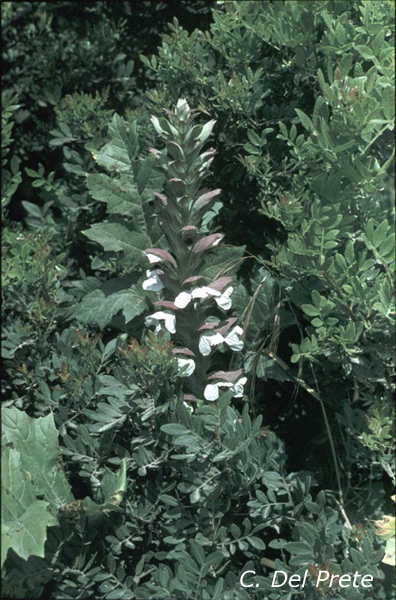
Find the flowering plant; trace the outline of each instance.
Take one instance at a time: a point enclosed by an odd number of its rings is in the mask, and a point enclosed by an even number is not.
[[[215,149],[202,150],[212,131],[215,121],[211,120],[203,126],[194,123],[196,114],[184,99],[179,99],[174,111],[166,111],[167,118],[152,117],[152,122],[156,131],[165,143],[163,150],[150,148],[166,178],[164,193],[155,192],[156,202],[156,214],[170,252],[160,248],[148,248],[143,252],[152,267],[146,270],[146,278],[142,284],[143,291],[152,292],[162,292],[162,299],[153,302],[157,310],[145,318],[146,327],[155,327],[155,333],[163,331],[175,336],[176,345],[173,351],[176,355],[189,392],[187,398],[217,400],[221,389],[229,389],[235,397],[243,397],[243,386],[246,380],[241,369],[237,371],[210,373],[215,350],[228,348],[236,352],[243,349],[242,329],[236,322],[237,318],[227,318],[225,312],[232,307],[232,276],[217,274],[214,278],[202,275],[208,257],[216,252],[223,240],[225,234],[204,232],[203,222],[221,189],[209,190],[203,186],[215,154]]]

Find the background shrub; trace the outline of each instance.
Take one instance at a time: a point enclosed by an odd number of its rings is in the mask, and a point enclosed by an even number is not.
[[[59,437],[63,470],[77,504],[68,507],[67,518],[51,508],[58,525],[48,527],[44,555],[22,556],[10,549],[2,569],[7,598],[242,598],[263,597],[285,600],[293,595],[269,586],[274,568],[296,574],[330,565],[334,571],[374,574],[374,588],[315,591],[310,583],[303,597],[392,599],[391,557],[384,566],[383,516],[389,512],[395,481],[392,391],[394,378],[394,5],[387,1],[286,1],[271,2],[87,3],[2,3],[4,84],[2,125],[3,301],[4,406],[38,420],[52,413]],[[150,116],[160,117],[182,97],[200,113],[199,122],[216,119],[212,141],[217,150],[207,185],[222,190],[205,225],[207,233],[225,232],[226,247],[214,269],[230,261],[237,272],[232,311],[244,328],[244,353],[229,361],[229,368],[242,367],[248,376],[247,395],[240,401],[223,394],[218,403],[198,405],[191,413],[180,400],[182,382],[167,339],[145,333],[144,322],[150,303],[141,289],[143,258],[139,252],[120,251],[131,246],[141,250],[139,218],[152,218],[154,193],[163,191],[164,177],[149,150],[157,142]],[[78,501],[104,503],[108,486],[126,462],[126,484],[117,500],[120,510],[92,519]],[[260,590],[242,589],[238,580],[243,570],[256,570]],[[126,247],[109,235],[109,226],[130,229]],[[116,193],[134,195],[133,215],[124,213]],[[146,231],[151,245],[165,245],[154,221]],[[36,490],[36,502],[50,502],[44,490]],[[152,387],[160,400],[153,418]]]

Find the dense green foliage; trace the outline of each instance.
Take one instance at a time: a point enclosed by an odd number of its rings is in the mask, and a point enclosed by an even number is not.
[[[394,489],[394,251],[394,4],[387,0],[269,0],[245,2],[3,2],[4,68],[2,104],[3,324],[3,595],[10,598],[95,599],[176,598],[192,600],[324,598],[389,600],[393,598],[394,531],[389,527]],[[374,575],[373,587],[313,587],[316,570]],[[309,576],[305,589],[271,587],[273,569]],[[242,588],[239,577],[246,570],[256,571],[255,588]]]

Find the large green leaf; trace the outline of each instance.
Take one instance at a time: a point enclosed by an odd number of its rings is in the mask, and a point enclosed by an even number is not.
[[[103,290],[95,290],[88,294],[82,301],[75,313],[75,317],[85,323],[95,322],[103,329],[118,312],[122,311],[127,323],[140,314],[146,309],[147,305],[146,298],[138,288],[132,286],[131,288],[122,290],[106,296]]]
[[[201,270],[201,275],[211,280],[226,275],[231,275],[236,272],[236,271],[241,264],[243,255],[245,250],[245,246],[241,246],[237,247],[224,245],[217,248],[215,253],[209,253],[205,260],[204,266]]]
[[[51,505],[57,508],[74,500],[63,469],[59,467],[60,448],[58,442],[58,434],[52,414],[36,419],[31,418],[24,412],[13,408],[3,409],[3,429],[4,443],[12,443],[20,455],[20,461],[22,470],[27,473],[37,494],[42,494]]]
[[[102,202],[107,202],[108,214],[119,214],[129,216],[135,216],[140,209],[140,197],[136,186],[131,177],[124,176],[123,178],[112,178],[105,174],[90,174],[87,179],[87,184],[90,192],[93,198]]]
[[[106,202],[108,207],[108,214],[117,214],[132,217],[136,230],[150,234],[155,223],[153,209],[147,202],[154,199],[154,192],[162,190],[164,176],[158,171],[154,170],[155,157],[150,155],[139,163],[135,162],[129,172],[118,174],[116,178],[105,174],[90,174],[87,179],[87,184],[93,198],[102,202]],[[152,238],[152,242],[157,241]]]
[[[32,419],[25,413],[15,408],[3,409],[2,470],[2,565],[10,547],[25,561],[30,555],[44,557],[44,546],[47,536],[46,531],[47,527],[57,525],[58,521],[54,513],[60,506],[74,500],[63,470],[59,465],[58,459],[60,452],[57,433],[52,414],[38,419]]]
[[[48,509],[49,503],[42,500],[37,500],[30,474],[23,470],[21,463],[21,455],[16,449],[6,446],[2,450],[2,534],[1,567],[5,560],[10,547],[21,557],[26,560],[32,555],[44,557],[44,546],[47,536],[47,527],[57,525],[57,519]]]
[[[83,232],[88,238],[101,244],[106,251],[123,251],[129,262],[134,263],[142,263],[147,262],[142,252],[145,248],[150,247],[151,241],[149,237],[143,233],[138,233],[129,229],[125,226],[118,223],[103,222],[92,225],[90,229]]]
[[[81,501],[75,501],[59,459],[60,451],[57,432],[52,414],[35,419],[14,407],[2,409],[3,428],[2,447],[2,545],[1,564],[3,565],[10,548],[23,559],[27,560],[31,555],[44,557],[44,547],[47,536],[47,527],[58,525],[58,514],[79,514],[80,510],[84,511],[88,518],[97,520],[110,510],[120,510],[119,506],[126,488],[126,463],[124,459],[117,474],[107,470],[103,479],[104,504],[98,504],[88,497]]]
[[[136,124],[134,123],[127,129],[125,122],[121,117],[115,114],[109,126],[109,130],[110,140],[100,152],[94,155],[96,162],[100,165],[110,170],[125,171],[129,171],[138,149],[138,143],[136,131]]]
[[[156,162],[156,158],[150,154],[150,155],[141,160],[138,165],[134,164],[134,173],[136,180],[138,190],[143,202],[153,199],[153,192],[161,190],[165,179],[165,176],[159,171],[154,169]]]
[[[95,224],[84,232],[88,238],[101,244],[106,251],[121,251],[124,255],[123,259],[130,265],[145,262],[141,250],[158,245],[162,236],[150,201],[154,200],[154,192],[162,190],[164,176],[160,171],[155,169],[156,158],[151,154],[141,160],[136,160],[138,145],[136,130],[136,122],[129,126],[116,114],[109,127],[110,140],[99,153],[93,155],[96,162],[107,170],[109,174],[99,173],[88,175],[87,184],[93,198],[106,203],[110,220]],[[112,220],[112,215],[121,215],[132,220],[131,226]]]

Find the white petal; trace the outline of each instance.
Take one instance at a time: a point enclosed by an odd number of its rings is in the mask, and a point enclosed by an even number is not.
[[[191,294],[187,292],[182,292],[178,294],[178,295],[175,299],[174,303],[178,308],[182,309],[186,307],[190,302],[192,298]]]
[[[219,296],[221,295],[219,291],[213,289],[205,286],[204,286],[197,288],[193,289],[191,294],[193,299],[199,299],[197,298],[205,299],[211,296]]]
[[[213,401],[217,400],[219,396],[218,384],[208,384],[205,388],[204,392],[204,396],[206,400]]]
[[[145,275],[149,278],[142,283],[142,288],[147,291],[159,291],[164,288],[164,286],[162,282],[159,278],[156,270],[147,270]]]
[[[211,350],[211,346],[207,337],[203,335],[200,339],[199,344],[199,349],[200,353],[204,356],[208,356],[210,354]]]
[[[154,313],[153,314],[146,317],[146,320],[151,319],[153,323],[157,321],[164,320],[167,313],[166,313],[162,311],[158,311]]]
[[[232,305],[232,301],[230,297],[233,291],[233,287],[231,286],[224,291],[219,298],[215,298],[215,300],[218,305],[219,306],[225,310],[229,310],[230,309]]]
[[[176,332],[176,319],[175,315],[171,314],[166,314],[165,321],[165,326],[171,334]]]
[[[191,376],[195,369],[195,361],[192,359],[187,359],[177,358],[179,369],[181,369],[186,366],[188,366],[187,370],[182,374],[183,377],[187,377]]]
[[[247,377],[242,377],[234,384],[233,389],[234,392],[233,397],[243,397],[244,393],[244,386],[247,380]]]
[[[213,332],[209,332],[206,334],[201,336],[199,343],[199,349],[202,355],[205,356],[209,355],[211,351],[211,347],[218,345],[224,342],[224,337],[219,333]]]
[[[148,259],[150,263],[158,263],[162,262],[162,258],[154,254],[150,253],[144,253]]]
[[[238,325],[234,327],[232,331],[238,335],[242,335],[243,333],[243,329],[239,326]]]
[[[243,332],[242,328],[238,326],[237,326],[232,329],[232,331],[225,337],[225,341],[230,348],[235,351],[239,351],[243,349],[244,343],[239,337]]]

